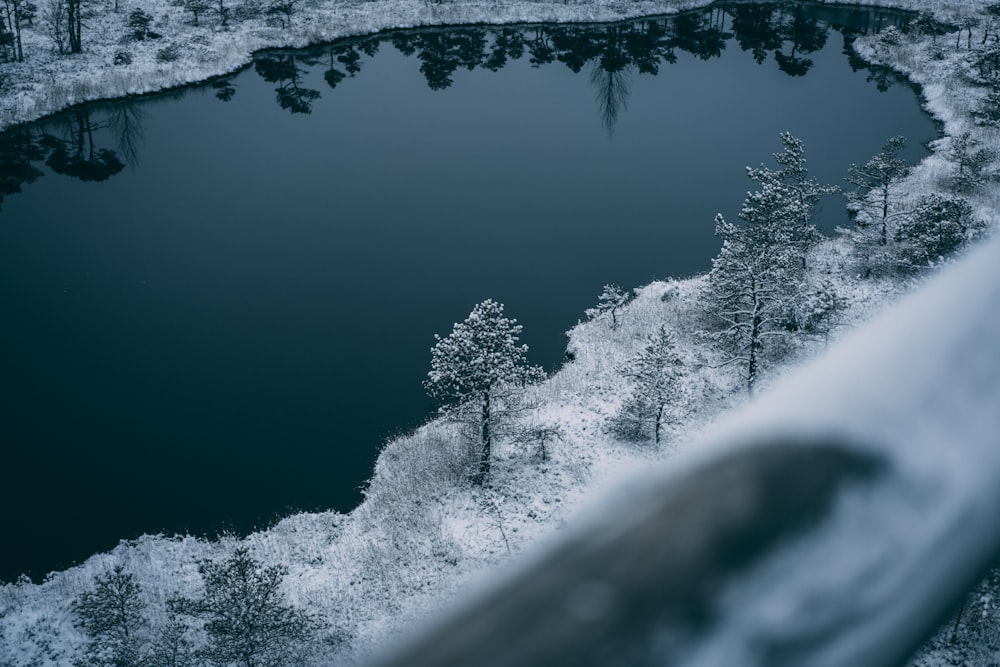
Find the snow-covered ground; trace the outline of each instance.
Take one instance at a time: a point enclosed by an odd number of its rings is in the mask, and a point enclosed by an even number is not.
[[[467,484],[468,454],[456,426],[439,420],[385,446],[362,504],[351,513],[299,514],[248,537],[208,541],[187,537],[144,536],[36,584],[26,581],[0,586],[0,665],[69,665],[80,655],[85,639],[73,622],[72,601],[91,586],[95,576],[121,564],[141,584],[153,634],[167,624],[167,598],[195,595],[200,585],[199,562],[222,557],[241,544],[262,562],[288,566],[285,589],[291,603],[309,609],[328,623],[313,659],[316,664],[357,664],[417,621],[432,615],[474,582],[560,534],[562,527],[599,502],[604,492],[639,470],[661,465],[699,441],[723,413],[747,403],[739,379],[698,332],[703,321],[702,278],[647,284],[623,311],[620,326],[612,329],[605,315],[580,324],[568,333],[575,360],[530,392],[536,404],[528,423],[549,438],[506,439],[497,444],[491,482],[482,488]],[[288,29],[266,24],[264,17],[239,21],[222,31],[209,11],[195,28],[183,8],[164,2],[142,3],[161,39],[124,42],[124,18],[139,3],[121,0],[117,13],[106,6],[87,21],[83,55],[57,58],[42,33],[26,33],[24,63],[3,65],[2,124],[35,118],[77,101],[157,90],[225,73],[247,62],[253,50],[270,46],[291,46],[391,28],[436,24],[608,20],[674,11],[705,4],[692,0],[629,3],[600,0],[573,3],[517,2],[453,2],[437,4],[394,0],[351,3],[302,1]],[[863,57],[904,72],[923,92],[927,109],[944,123],[945,135],[933,147],[936,152],[911,171],[900,190],[907,193],[903,207],[929,192],[946,190],[956,167],[947,158],[952,139],[967,130],[977,145],[1000,151],[997,128],[975,123],[972,116],[984,92],[971,83],[965,38],[957,49],[955,32],[935,38],[914,35],[868,36],[856,42]],[[669,427],[662,447],[617,441],[604,428],[631,385],[619,371],[662,323],[673,331],[686,368],[681,422]],[[847,239],[825,241],[808,261],[813,277],[831,281],[849,304],[832,335],[831,348],[901,294],[934,277],[926,272],[903,281],[897,276],[859,277]],[[995,229],[1000,220],[996,156],[983,172],[989,183],[968,195],[976,215]],[[900,0],[876,4],[933,11],[951,21],[979,12],[986,3]],[[825,340],[815,337],[797,342],[792,362],[805,366],[826,354]],[[955,657],[951,646],[933,647],[919,659],[930,665]],[[178,59],[159,63],[156,53],[171,44]],[[782,374],[775,369],[761,381],[764,396]],[[113,66],[115,53],[127,49],[131,65]]]

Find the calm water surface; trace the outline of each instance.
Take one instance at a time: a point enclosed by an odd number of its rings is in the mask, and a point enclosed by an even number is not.
[[[564,336],[608,281],[630,286],[706,270],[719,245],[712,232],[715,212],[735,217],[749,184],[743,168],[769,159],[786,129],[804,140],[815,176],[838,183],[851,162],[864,162],[893,134],[908,136],[912,161],[936,132],[910,88],[850,60],[844,48],[854,31],[907,20],[903,14],[743,5],[612,25],[445,29],[391,33],[294,52],[267,52],[240,74],[165,97],[87,106],[6,133],[0,143],[0,305],[0,361],[3,533],[0,578],[44,574],[145,532],[245,532],[296,509],[352,509],[384,438],[422,423],[433,408],[422,392],[434,332],[444,334],[484,297],[498,299],[523,323],[532,361],[556,369],[563,355]],[[839,199],[828,200],[821,223],[828,229],[845,222]]]

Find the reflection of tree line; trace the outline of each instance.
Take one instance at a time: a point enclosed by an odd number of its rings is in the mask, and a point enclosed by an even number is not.
[[[58,121],[47,131],[37,131],[30,125],[23,125],[4,132],[0,137],[0,204],[7,195],[19,193],[22,185],[34,182],[44,174],[35,164],[42,162],[55,173],[74,177],[86,181],[103,181],[120,172],[125,166],[122,157],[130,163],[136,164],[143,134],[141,108],[130,102],[122,101],[108,107],[103,121],[97,121],[92,107],[82,106],[60,115]],[[104,129],[109,129],[117,141],[114,148],[100,146],[100,138]]]
[[[730,39],[762,65],[772,57],[777,67],[790,76],[804,76],[814,65],[809,55],[825,47],[830,28],[843,33],[846,54],[853,69],[869,69],[869,77],[882,91],[896,81],[890,70],[870,67],[855,55],[849,44],[857,34],[892,23],[905,30],[909,17],[899,13],[874,16],[871,10],[851,13],[859,22],[849,26],[815,19],[807,8],[767,4],[740,4],[729,6],[721,4],[671,17],[645,19],[606,25],[543,25],[523,27],[471,27],[402,32],[337,42],[302,51],[270,51],[256,55],[253,68],[265,81],[275,84],[276,102],[292,114],[308,114],[321,92],[304,84],[308,68],[322,68],[324,82],[332,89],[362,71],[362,57],[374,58],[383,42],[388,42],[402,54],[416,57],[428,85],[433,91],[450,88],[459,69],[499,71],[511,62],[525,58],[534,67],[560,62],[576,74],[588,70],[601,116],[609,132],[613,131],[620,112],[626,108],[632,79],[637,73],[656,75],[663,64],[675,64],[681,52],[705,60],[720,57]],[[91,181],[104,180],[124,169],[123,160],[134,165],[142,138],[141,107],[125,100],[111,104],[103,122],[94,121],[88,106],[62,114],[59,128],[53,132],[37,133],[29,125],[0,134],[0,200],[43,174],[34,164],[43,160],[53,171]],[[222,77],[210,83],[218,99],[229,102],[237,91],[231,77]],[[97,146],[98,131],[107,128],[117,142],[115,149]]]
[[[451,86],[458,71],[480,69],[498,71],[510,62],[527,57],[533,67],[559,62],[577,74],[588,68],[602,118],[610,132],[627,101],[633,74],[657,74],[661,65],[676,63],[681,52],[706,60],[720,56],[731,38],[761,65],[772,57],[779,70],[791,76],[804,76],[814,65],[809,55],[825,47],[830,28],[843,32],[847,55],[854,53],[848,47],[855,34],[886,25],[886,17],[905,28],[908,17],[899,13],[879,15],[863,11],[853,12],[859,21],[851,27],[825,22],[813,17],[809,8],[771,4],[740,4],[726,7],[725,3],[671,17],[638,20],[608,25],[450,28],[395,33],[317,47],[306,52],[270,52],[257,56],[254,67],[265,80],[277,84],[277,102],[292,113],[309,113],[320,91],[301,86],[306,67],[323,66],[325,82],[332,88],[361,71],[361,55],[374,56],[383,42],[389,42],[402,54],[417,58],[429,88],[440,91]],[[892,83],[882,71],[875,80],[882,88]],[[856,69],[866,66],[854,57],[850,63]]]

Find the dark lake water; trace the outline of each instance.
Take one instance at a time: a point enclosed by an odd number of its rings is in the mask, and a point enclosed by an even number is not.
[[[712,233],[717,211],[735,217],[749,184],[743,167],[769,161],[784,130],[803,138],[815,177],[839,183],[850,162],[863,162],[896,133],[909,138],[908,160],[917,161],[937,129],[920,110],[914,91],[882,71],[865,70],[844,48],[856,32],[907,21],[906,15],[869,10],[741,5],[609,25],[486,27],[395,32],[298,51],[267,52],[237,75],[165,96],[81,107],[0,136],[0,362],[3,536],[0,579],[42,575],[144,532],[245,532],[296,509],[352,509],[384,438],[422,423],[433,408],[422,389],[434,333],[446,334],[479,300],[497,298],[523,325],[532,361],[557,369],[564,351],[564,335],[610,281],[627,286],[704,271],[720,245]],[[831,198],[822,215],[826,229],[845,222],[841,200]]]

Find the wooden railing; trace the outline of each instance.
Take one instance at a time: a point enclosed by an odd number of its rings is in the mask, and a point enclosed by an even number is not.
[[[900,665],[926,639],[995,558],[1000,547],[1000,239],[996,239],[941,274],[871,323],[845,337],[814,363],[792,372],[745,409],[727,419],[699,444],[616,492],[563,536],[559,543],[535,555],[381,658],[378,667],[452,667],[681,665],[743,667]]]

